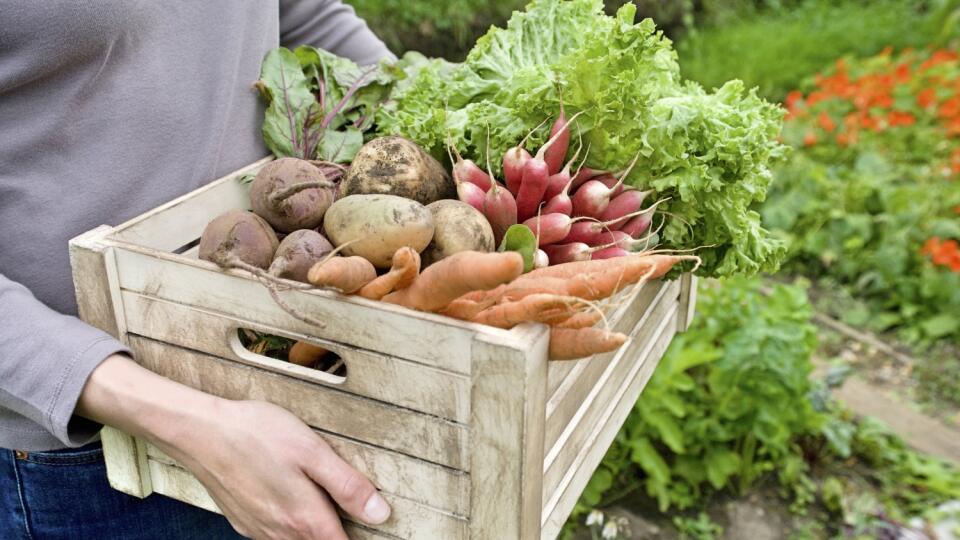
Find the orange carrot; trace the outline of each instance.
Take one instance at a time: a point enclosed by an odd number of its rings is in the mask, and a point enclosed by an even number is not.
[[[515,279],[523,272],[523,258],[518,252],[486,253],[464,250],[429,266],[413,282],[408,288],[393,292],[382,298],[383,301],[400,305],[417,310],[435,312],[441,310],[459,297],[471,291],[491,289]]]
[[[627,336],[621,333],[615,333],[597,328],[590,327],[581,329],[559,328],[551,328],[549,355],[549,360],[569,360],[582,358],[597,354],[615,350],[626,342]]]
[[[362,287],[357,294],[362,297],[374,300],[379,300],[384,296],[394,291],[408,287],[415,279],[419,275],[421,262],[419,253],[411,247],[405,246],[397,250],[392,259],[392,267],[387,273],[374,279]]]
[[[591,327],[593,326],[602,319],[602,312],[595,310],[591,310],[575,314],[565,321],[558,324],[557,328],[577,329]]]
[[[441,309],[438,313],[454,318],[465,320],[471,320],[475,317],[482,311],[496,304],[495,300],[485,300],[477,301],[468,299],[462,296]]]
[[[526,321],[542,322],[546,319],[557,316],[557,310],[575,312],[581,303],[580,299],[572,297],[549,294],[532,294],[514,302],[507,302],[493,306],[479,313],[472,321],[506,329]]]
[[[291,348],[288,354],[288,361],[294,364],[307,367],[313,367],[328,351],[321,347],[302,341],[297,341]]]
[[[324,261],[317,262],[308,273],[308,281],[316,287],[327,287],[337,289],[346,294],[352,294],[377,277],[376,270],[372,263],[360,256],[341,257],[337,256]]]

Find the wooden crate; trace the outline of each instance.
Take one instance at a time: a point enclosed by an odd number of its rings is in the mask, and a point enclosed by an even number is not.
[[[656,281],[621,293],[609,318],[611,326],[631,337],[617,352],[573,362],[547,362],[548,329],[532,323],[507,331],[325,291],[290,291],[281,293],[288,303],[329,323],[322,330],[292,317],[274,303],[263,286],[244,272],[224,272],[195,256],[200,231],[212,217],[230,208],[248,208],[248,188],[238,181],[239,175],[256,172],[269,157],[117,227],[102,226],[72,240],[70,249],[81,319],[113,334],[135,351],[137,361],[151,370],[192,387],[227,398],[267,400],[290,410],[324,437],[339,454],[374,481],[394,509],[389,522],[374,528],[345,522],[352,538],[554,539],[674,335],[689,325],[695,302],[695,279],[687,274],[675,281]],[[102,433],[111,486],[139,498],[157,492],[217,512],[218,508],[193,475],[151,445],[108,427]],[[339,354],[348,368],[344,378],[250,353],[241,344],[236,331],[242,328],[313,342]]]

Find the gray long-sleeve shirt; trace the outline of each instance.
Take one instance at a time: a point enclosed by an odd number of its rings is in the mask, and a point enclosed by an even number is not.
[[[350,8],[334,0],[210,0],[199,2],[155,2],[144,0],[99,0],[93,3],[70,0],[0,0],[0,447],[37,451],[83,444],[95,436],[98,426],[72,414],[89,373],[110,354],[124,350],[121,343],[78,320],[67,250],[68,239],[101,224],[117,224],[266,155],[259,129],[263,110],[250,84],[258,78],[261,59],[271,47],[308,43],[367,64],[391,54]]]

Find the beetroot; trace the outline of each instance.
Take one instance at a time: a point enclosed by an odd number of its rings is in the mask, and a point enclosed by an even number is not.
[[[302,229],[314,229],[321,225],[324,214],[334,200],[336,187],[314,163],[295,158],[282,158],[266,164],[257,174],[252,184],[250,193],[252,210],[264,219],[278,231],[287,233]]]
[[[208,223],[201,236],[199,247],[199,258],[226,268],[238,267],[238,262],[256,268],[265,269],[270,265],[279,244],[276,234],[267,222],[258,215],[244,210],[234,209],[221,214]]]
[[[308,283],[307,276],[310,269],[313,265],[327,257],[334,248],[330,242],[321,234],[311,229],[303,229],[292,232],[281,241],[269,269],[270,274],[278,277]]]

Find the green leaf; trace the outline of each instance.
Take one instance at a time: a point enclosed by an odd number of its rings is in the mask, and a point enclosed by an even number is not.
[[[685,449],[683,433],[675,420],[666,411],[660,410],[653,410],[651,411],[646,411],[643,416],[645,421],[655,428],[660,437],[667,446],[673,451],[677,453],[683,453]]]
[[[960,328],[960,318],[950,314],[941,314],[924,320],[920,325],[926,335],[932,338],[939,338],[957,332]]]
[[[262,128],[265,144],[277,157],[292,156],[308,159],[311,157],[303,154],[302,141],[302,128],[309,109],[316,101],[310,90],[309,83],[301,68],[300,62],[295,54],[286,48],[277,48],[268,52],[262,64],[259,89],[268,103]]]
[[[739,455],[729,450],[721,448],[713,448],[705,456],[705,466],[707,479],[715,489],[720,489],[724,487],[730,477],[738,472],[740,465],[740,459]]]
[[[534,267],[534,256],[537,249],[537,241],[536,237],[529,227],[522,224],[515,224],[508,228],[498,249],[499,252],[510,251],[517,251],[522,255],[524,262],[524,272],[530,272]]]
[[[647,438],[642,438],[631,441],[631,460],[642,468],[651,478],[660,483],[665,484],[669,481],[671,475],[669,467]]]
[[[334,162],[347,163],[351,162],[363,144],[363,135],[358,129],[352,128],[348,128],[343,131],[338,131],[330,129],[325,130],[317,151],[317,158],[323,160]]]

